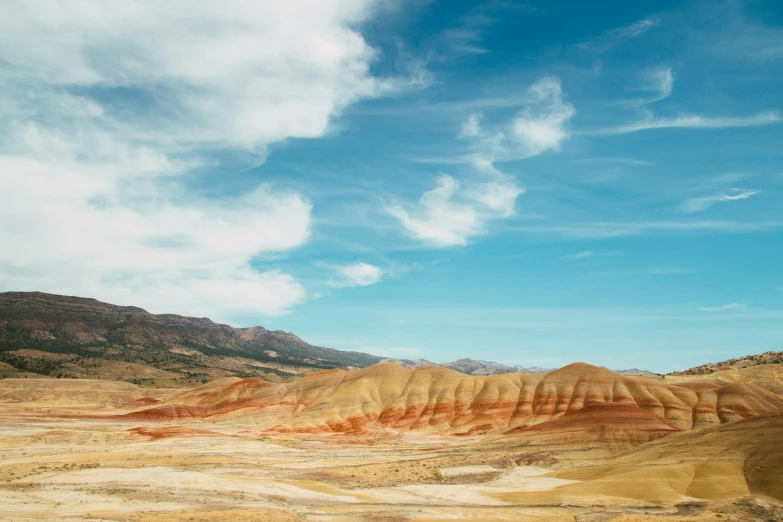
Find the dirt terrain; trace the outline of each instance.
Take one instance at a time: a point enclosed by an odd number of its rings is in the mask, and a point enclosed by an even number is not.
[[[234,378],[220,379],[191,390],[142,387],[125,382],[51,379],[0,379],[0,520],[251,520],[383,521],[468,520],[613,521],[783,520],[783,402],[780,396],[780,365],[764,365],[711,376],[646,377],[621,375],[587,365],[574,365],[543,375],[469,376],[441,368],[413,370],[385,365],[352,372],[330,371],[283,383]],[[401,411],[384,422],[378,422],[387,410]],[[362,410],[364,421],[344,424]]]

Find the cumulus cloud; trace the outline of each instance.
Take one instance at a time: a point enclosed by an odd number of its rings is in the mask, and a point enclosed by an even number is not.
[[[757,190],[748,190],[735,188],[726,193],[690,199],[683,203],[681,208],[683,212],[690,213],[704,210],[716,203],[743,200],[747,199],[760,192]]]
[[[720,305],[722,306],[704,307],[700,308],[700,310],[710,312],[730,311],[731,310],[743,311],[747,310],[747,305],[740,303],[730,303],[732,304]]]
[[[372,3],[361,0],[325,0],[293,2],[190,1],[140,2],[74,0],[66,5],[53,0],[34,3],[12,0],[0,4],[0,160],[0,290],[38,290],[90,296],[165,311],[229,318],[234,312],[278,314],[306,298],[304,289],[293,276],[276,269],[258,269],[254,259],[267,253],[289,250],[308,241],[312,207],[304,196],[263,184],[227,199],[193,194],[182,180],[197,168],[221,168],[208,157],[212,149],[252,150],[262,159],[269,144],[289,138],[314,138],[327,132],[331,121],[350,103],[399,89],[399,81],[374,78],[368,70],[375,54],[354,27],[371,15]]]
[[[332,267],[338,275],[338,279],[334,279],[329,282],[330,286],[337,288],[341,288],[361,286],[368,286],[380,282],[383,275],[383,270],[375,265],[362,262],[357,262],[352,264],[337,266]]]
[[[416,205],[391,205],[386,209],[389,214],[399,220],[409,235],[433,246],[440,247],[461,246],[466,245],[471,238],[486,233],[488,223],[492,220],[513,215],[515,199],[525,190],[508,177],[495,177],[487,181],[480,181],[466,187],[453,177],[443,174],[436,179],[436,187],[424,193]]]

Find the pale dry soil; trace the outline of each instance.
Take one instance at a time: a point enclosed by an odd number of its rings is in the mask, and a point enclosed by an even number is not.
[[[730,502],[716,508],[714,503],[690,508],[690,514],[682,515],[672,498],[659,502],[575,490],[581,481],[553,476],[559,470],[582,467],[607,456],[601,448],[570,449],[517,447],[482,451],[477,439],[456,440],[429,435],[410,435],[370,443],[343,437],[328,439],[259,437],[250,427],[235,423],[188,423],[176,436],[154,440],[154,436],[128,432],[139,424],[106,420],[31,417],[6,413],[0,417],[0,520],[139,520],[380,521],[471,520],[483,521],[714,520],[749,520],[746,507]],[[762,516],[759,520],[780,520],[777,504],[745,498]],[[170,425],[144,425],[153,431]],[[568,489],[565,496],[556,493]]]

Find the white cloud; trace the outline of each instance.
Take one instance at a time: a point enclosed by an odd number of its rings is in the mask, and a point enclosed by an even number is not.
[[[564,100],[560,79],[555,77],[543,77],[527,89],[523,98],[515,101],[514,105],[520,107],[517,113],[509,120],[500,123],[481,125],[481,115],[476,113],[471,114],[463,121],[458,137],[471,140],[470,151],[463,159],[481,171],[498,174],[499,172],[494,165],[496,161],[520,160],[539,155],[550,150],[557,151],[570,136],[567,123],[576,113],[574,106]]]
[[[418,203],[418,208],[410,211],[398,205],[394,205],[387,208],[388,213],[399,220],[407,231],[414,237],[421,240],[441,247],[467,244],[468,238],[484,232],[483,225],[475,208],[472,205],[453,201],[460,187],[459,182],[450,176],[442,175],[437,180],[437,186],[423,194]]]
[[[460,133],[459,132],[459,137],[464,137],[471,138],[479,136],[481,132],[480,121],[480,115],[476,114],[472,114],[463,122]]]
[[[591,251],[583,251],[577,253],[563,256],[556,258],[559,260],[578,260],[587,258],[595,256],[595,252]]]
[[[489,221],[514,215],[514,201],[524,190],[510,178],[498,175],[487,181],[480,181],[465,188],[453,177],[443,174],[436,179],[437,186],[423,194],[416,205],[410,206],[393,205],[386,208],[387,212],[398,220],[412,237],[437,247],[464,246],[473,237],[484,234]]]
[[[681,207],[683,212],[690,213],[704,210],[716,203],[748,199],[761,191],[755,190],[748,190],[736,188],[731,190],[727,193],[690,199],[683,203]]]
[[[211,149],[240,148],[264,155],[267,145],[284,139],[321,137],[342,109],[357,100],[390,92],[406,82],[374,78],[368,70],[375,54],[354,27],[372,14],[369,0],[327,0],[288,2],[195,1],[139,2],[74,0],[66,5],[55,1],[28,2],[11,0],[0,4],[0,181],[0,289],[37,290],[82,295],[164,311],[228,318],[235,313],[278,314],[305,298],[305,291],[295,278],[276,269],[255,269],[253,259],[266,253],[290,250],[308,241],[312,207],[305,197],[264,184],[225,200],[199,196],[185,189],[181,179],[197,167],[220,168],[205,158]]]
[[[357,262],[352,264],[332,267],[339,276],[337,280],[332,280],[328,283],[335,288],[341,288],[361,286],[368,286],[380,282],[384,272],[378,267],[374,265],[362,262]]]
[[[70,88],[125,89],[163,113],[154,122],[158,136],[173,129],[172,141],[240,144],[250,149],[290,137],[317,137],[324,133],[331,115],[358,98],[374,94],[384,87],[366,73],[374,53],[352,26],[369,16],[369,3],[361,0],[302,1],[283,4],[242,2],[235,0],[221,2],[173,0],[168,2],[126,2],[119,0],[103,2],[98,6],[88,0],[76,0],[65,6],[55,1],[42,1],[34,6],[21,0],[9,1],[0,6],[0,52],[5,63],[3,79],[25,89],[37,84],[47,86],[50,93],[59,94]],[[133,119],[140,106],[122,116]],[[153,132],[146,121],[144,131]]]
[[[778,123],[783,120],[777,112],[770,111],[744,117],[709,117],[698,115],[687,115],[674,118],[656,118],[652,115],[645,119],[634,123],[603,129],[586,133],[600,135],[617,135],[655,129],[678,128],[702,129],[760,126]]]
[[[515,215],[515,205],[517,197],[524,192],[524,189],[515,182],[511,177],[503,175],[497,174],[489,181],[476,183],[471,187],[467,188],[464,192],[465,197],[476,202],[481,204],[492,213],[484,213],[484,219],[490,219],[494,217],[507,218]]]
[[[716,312],[734,310],[743,311],[747,310],[747,305],[740,303],[732,303],[727,305],[708,307],[703,307],[699,310],[710,312]]]
[[[480,114],[472,113],[463,121],[458,137],[471,140],[470,152],[460,159],[474,167],[479,175],[463,185],[449,175],[442,175],[436,180],[437,188],[424,192],[417,205],[391,205],[386,208],[387,213],[398,219],[408,233],[413,237],[436,247],[464,246],[472,238],[486,233],[490,221],[514,216],[516,200],[525,190],[515,179],[497,169],[494,162],[528,158],[552,150],[559,150],[561,144],[568,139],[567,122],[575,113],[573,106],[564,101],[559,78],[545,76],[529,87],[521,104],[522,108],[510,122],[505,122],[502,130],[496,126],[487,130],[482,127]]]
[[[575,115],[576,111],[570,103],[564,101],[559,78],[547,77],[541,79],[527,90],[530,97],[526,107],[518,114],[512,124],[512,132],[522,149],[522,154],[526,157],[534,156],[549,150],[558,150],[563,142],[569,137],[565,125],[569,119]]]

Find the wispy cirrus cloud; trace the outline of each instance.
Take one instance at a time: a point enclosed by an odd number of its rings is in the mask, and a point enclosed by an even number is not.
[[[660,19],[653,17],[649,17],[630,24],[612,29],[605,32],[594,39],[580,43],[576,46],[583,50],[601,54],[606,52],[623,42],[637,37],[649,31],[659,25]]]
[[[706,220],[690,221],[673,220],[669,221],[601,222],[584,222],[576,224],[532,225],[514,225],[513,230],[525,232],[551,235],[555,234],[563,238],[576,240],[606,238],[648,234],[673,233],[756,233],[783,230],[783,221],[744,222],[732,221]]]
[[[588,250],[589,251],[584,251],[568,255],[566,255],[556,258],[558,260],[569,260],[567,261],[579,260],[593,257],[597,254],[595,252]]]
[[[648,90],[654,93],[652,97],[644,100],[642,104],[649,104],[666,99],[672,95],[674,83],[674,76],[671,68],[664,68],[651,71],[647,73],[649,83]]]
[[[705,307],[701,307],[700,310],[709,312],[734,311],[746,311],[748,307],[746,304],[740,303],[732,303],[724,305]]]
[[[566,255],[555,258],[557,260],[574,261],[591,258],[597,258],[612,257],[623,256],[625,253],[616,251],[602,252],[597,252],[590,250],[585,250],[577,253]]]
[[[489,50],[482,46],[482,39],[487,31],[508,12],[518,12],[532,10],[530,6],[522,3],[506,2],[482,2],[457,19],[455,23],[438,34],[436,41],[442,52],[456,54],[475,55],[486,54]]]
[[[645,268],[625,270],[618,272],[627,275],[650,275],[655,276],[678,275],[682,275],[692,273],[695,271],[691,269],[678,267],[652,267],[650,268]]]
[[[684,202],[681,206],[681,210],[686,213],[691,213],[704,210],[717,203],[744,200],[749,198],[759,193],[759,190],[749,190],[736,188],[730,190],[726,193],[719,194],[690,199]]]
[[[589,131],[581,132],[590,135],[614,135],[625,134],[649,130],[678,128],[689,129],[708,129],[761,126],[775,124],[783,121],[780,114],[774,111],[765,111],[750,116],[736,117],[713,117],[698,115],[685,115],[672,118],[655,118],[650,112],[650,117],[633,123]]]

